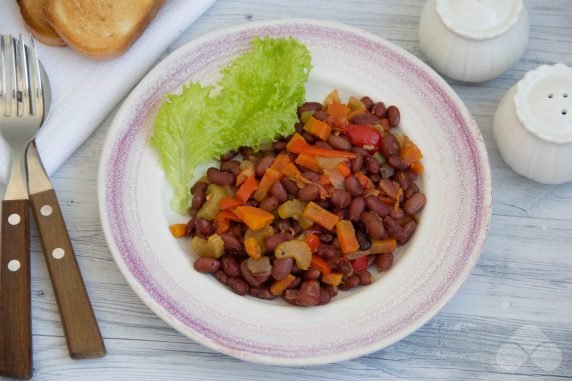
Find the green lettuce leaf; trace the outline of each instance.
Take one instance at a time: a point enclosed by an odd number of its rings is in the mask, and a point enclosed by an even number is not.
[[[172,203],[173,208],[183,215],[190,205],[190,187],[197,179],[196,168],[230,151],[245,145],[257,149],[261,144],[292,133],[297,120],[296,109],[305,99],[305,87],[311,67],[311,56],[306,46],[292,38],[257,38],[252,41],[252,49],[237,58],[222,71],[222,77],[216,87],[221,89],[217,96],[211,97],[213,87],[203,87],[197,83],[190,83],[179,95],[169,95],[157,114],[151,143],[159,153],[161,165],[175,191],[175,197]]]

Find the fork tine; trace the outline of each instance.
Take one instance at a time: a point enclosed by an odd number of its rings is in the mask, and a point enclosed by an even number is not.
[[[28,66],[28,60],[25,43],[24,45],[22,34],[20,34],[17,46],[18,46],[18,58],[20,77],[17,82],[21,93],[21,100],[20,98],[21,106],[21,113],[18,115],[26,115],[30,114],[30,92]]]
[[[44,109],[43,84],[40,70],[40,66],[35,47],[34,39],[30,35],[30,44],[29,51],[30,55],[29,59],[30,67],[29,66],[30,74],[30,82],[31,89],[30,91],[31,99],[32,114],[37,115],[41,115],[43,119]]]
[[[1,101],[0,109],[4,115],[7,111],[5,106],[6,98],[6,54],[5,39],[4,35],[0,34],[0,63],[1,67],[0,74],[0,103]]]
[[[16,55],[14,43],[14,40],[11,35],[8,35],[7,40],[7,50],[9,55],[6,62],[7,72],[9,73],[8,77],[10,78],[9,97],[9,104],[6,108],[5,116],[13,116],[17,115],[18,104],[17,101],[17,84],[16,86],[17,78],[16,73],[17,69],[16,64]]]

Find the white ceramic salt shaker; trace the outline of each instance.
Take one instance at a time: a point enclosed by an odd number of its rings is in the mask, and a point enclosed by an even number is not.
[[[435,69],[448,77],[465,82],[481,82],[495,78],[514,65],[524,53],[528,42],[529,26],[528,14],[522,0],[428,0],[422,11],[418,34],[421,49]]]
[[[510,89],[500,102],[494,118],[493,131],[495,140],[505,162],[516,172],[538,182],[548,184],[558,184],[572,181],[572,68],[562,64],[543,65],[527,73],[523,79]]]

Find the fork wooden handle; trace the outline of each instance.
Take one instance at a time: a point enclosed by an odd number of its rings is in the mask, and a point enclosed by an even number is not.
[[[33,212],[37,223],[44,254],[62,321],[70,356],[75,359],[102,357],[106,354],[104,343],[93,311],[65,224],[55,192],[50,190],[30,195]]]
[[[2,230],[0,268],[0,375],[25,379],[31,378],[32,372],[31,300],[30,283],[29,228],[29,200],[2,201]]]

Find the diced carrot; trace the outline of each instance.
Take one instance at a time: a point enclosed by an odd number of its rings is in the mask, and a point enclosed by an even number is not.
[[[297,153],[297,154],[301,153],[305,150],[310,146],[306,141],[303,136],[298,133],[294,133],[287,145],[287,150],[288,152]]]
[[[372,244],[369,250],[370,254],[376,254],[387,253],[385,254],[393,253],[396,249],[397,245],[397,241],[392,238],[388,238],[390,239],[378,240],[372,240]]]
[[[320,177],[320,185],[324,186],[329,185],[331,185],[331,179],[328,175],[322,174]]]
[[[324,100],[323,104],[326,105],[333,103],[341,103],[341,100],[337,89],[334,89],[328,94]]]
[[[330,272],[332,273],[323,274],[322,277],[322,282],[334,286],[338,286],[341,282],[343,277],[343,273],[336,273]]]
[[[215,230],[217,234],[221,234],[227,232],[229,229],[231,220],[241,222],[240,218],[236,214],[229,210],[222,210],[216,215],[214,219],[215,225]]]
[[[171,233],[175,238],[179,238],[185,236],[186,234],[186,224],[173,224],[169,226],[169,229]]]
[[[353,225],[351,221],[347,220],[342,220],[337,222],[336,227],[336,232],[340,245],[341,249],[344,254],[350,253],[358,250],[360,246],[357,240],[355,230]]]
[[[221,210],[233,209],[234,208],[243,204],[245,202],[242,202],[235,198],[231,197],[224,197],[223,199],[222,197],[220,204]]]
[[[319,237],[315,234],[314,233],[306,235],[305,240],[305,241],[308,245],[313,253],[315,253],[318,249],[320,242],[320,241]]]
[[[240,186],[236,192],[235,196],[238,201],[243,204],[247,202],[252,195],[258,188],[258,183],[255,176],[249,176]]]
[[[310,117],[303,127],[303,129],[312,135],[316,136],[325,141],[330,137],[331,132],[331,128],[326,122]]]
[[[306,153],[318,156],[331,157],[344,157],[350,159],[356,158],[356,154],[352,152],[339,150],[334,150],[322,148],[314,146],[308,145],[304,150]]]
[[[341,103],[337,102],[333,102],[327,105],[327,111],[330,116],[337,117],[342,117],[347,115],[350,111],[349,107]]]
[[[236,215],[252,230],[258,230],[263,228],[271,223],[274,219],[274,215],[262,209],[250,206],[238,206],[235,211]]]
[[[407,140],[403,145],[400,150],[400,156],[406,163],[411,164],[419,161],[423,157],[421,152],[417,146],[411,141]]]
[[[313,255],[312,258],[311,262],[311,266],[312,266],[318,269],[323,274],[327,274],[331,273],[332,269],[330,265],[323,259],[319,256]]]
[[[280,153],[276,158],[273,163],[271,167],[272,168],[280,172],[287,164],[291,163],[290,156],[286,153]]]
[[[343,163],[339,163],[336,167],[339,171],[344,177],[349,177],[347,176],[351,175],[351,170],[347,162],[341,162]]]
[[[339,217],[316,204],[315,202],[309,202],[304,209],[303,216],[307,219],[331,231],[336,225],[339,219]]]
[[[254,199],[260,202],[266,198],[270,190],[276,181],[280,180],[283,174],[275,169],[269,167],[265,172],[258,186],[258,188],[254,194]]]
[[[364,189],[373,189],[376,187],[375,186],[372,180],[362,172],[358,170],[358,172],[354,174],[361,184]]]
[[[295,164],[290,162],[281,170],[281,173],[291,178],[295,179],[301,174],[299,170],[296,166]]]
[[[418,161],[411,163],[410,168],[411,170],[418,175],[419,175],[423,174],[424,168],[421,162]]]
[[[306,153],[303,153],[299,154],[295,161],[295,163],[312,171],[317,172],[321,172],[321,168],[315,156]]]
[[[296,278],[297,277],[292,274],[288,274],[284,279],[274,281],[270,287],[270,290],[272,294],[277,296],[282,294],[287,288]]]
[[[244,240],[244,246],[246,251],[249,256],[255,259],[259,259],[261,257],[262,253],[262,249],[260,245],[260,242],[254,237],[249,237]]]

